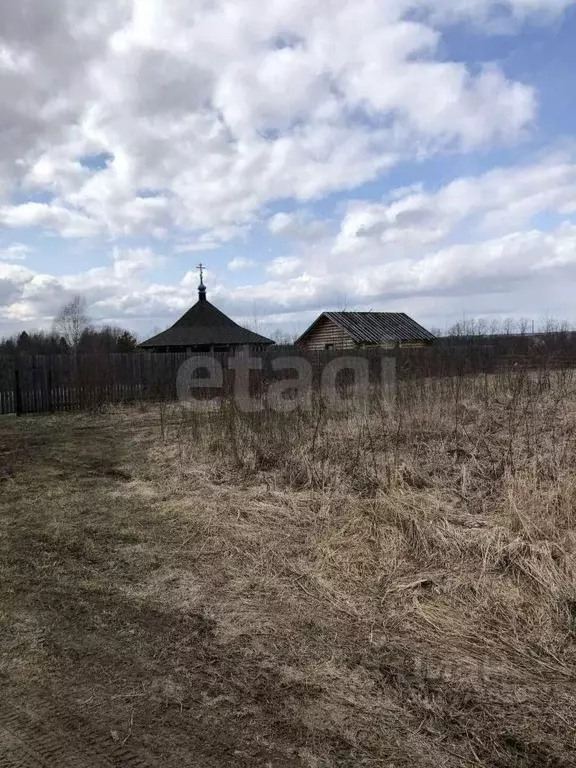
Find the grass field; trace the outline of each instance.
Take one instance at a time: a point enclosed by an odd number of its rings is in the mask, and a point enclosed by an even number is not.
[[[163,406],[79,415],[0,419],[0,743],[5,744],[0,766],[241,766],[325,768],[329,766],[477,766],[509,768],[576,765],[576,382],[569,373],[419,383],[401,393],[397,406],[378,404],[368,413],[329,414],[321,410],[286,417],[267,412],[248,419],[229,408],[206,417]]]

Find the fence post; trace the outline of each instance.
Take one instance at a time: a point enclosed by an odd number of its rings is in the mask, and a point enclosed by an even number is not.
[[[401,377],[403,360],[400,345],[399,345],[394,348],[393,353],[395,365],[395,381],[394,394],[393,407],[395,414],[399,413],[400,407],[400,396]]]
[[[23,412],[22,399],[21,379],[20,360],[20,356],[17,354],[14,359],[14,390],[15,408],[17,416],[21,416]]]
[[[52,390],[53,386],[52,363],[52,357],[53,356],[49,355],[43,359],[47,362],[46,378],[47,390],[47,403],[49,412],[53,414],[54,410],[53,394]]]

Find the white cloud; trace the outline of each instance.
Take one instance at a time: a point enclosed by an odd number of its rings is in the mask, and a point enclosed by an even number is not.
[[[132,279],[151,269],[162,265],[165,261],[164,257],[155,253],[149,248],[135,248],[122,250],[116,247],[112,253],[114,274],[119,280]]]
[[[237,271],[256,266],[256,262],[252,259],[241,257],[235,257],[228,262],[227,266],[229,270],[233,271]]]
[[[24,244],[19,243],[15,243],[5,248],[0,248],[0,261],[20,261],[25,260],[28,255],[34,252],[34,249]]]
[[[290,276],[299,271],[302,264],[302,259],[294,256],[288,256],[286,257],[277,257],[270,262],[266,268],[266,271],[271,275],[278,277],[285,277]]]
[[[208,251],[218,249],[222,244],[215,241],[204,241],[199,240],[195,242],[182,243],[175,246],[174,249],[175,253],[191,253]]]
[[[261,287],[252,288],[249,295],[270,307],[271,311],[319,309],[346,303],[348,307],[383,308],[403,297],[407,308],[432,295],[449,304],[467,295],[466,304],[470,310],[475,300],[479,311],[492,293],[507,294],[510,304],[520,304],[537,283],[542,285],[541,302],[552,302],[559,283],[571,282],[576,276],[576,163],[569,155],[547,155],[531,165],[495,169],[475,177],[462,177],[432,192],[421,186],[396,191],[383,203],[359,201],[348,204],[335,237],[328,234],[314,243],[299,243],[293,255],[273,259],[267,270],[272,279]],[[525,315],[539,312],[539,305],[523,308]],[[562,311],[572,317],[569,302]],[[241,301],[242,291],[235,294],[235,301]],[[282,228],[291,222],[281,218]]]
[[[46,229],[56,231],[64,237],[82,237],[96,235],[102,229],[99,223],[77,211],[58,205],[34,202],[29,202],[24,204],[11,206],[9,205],[0,207],[0,225],[10,228],[42,227]]]
[[[380,265],[373,263],[350,270],[342,267],[327,274],[309,271],[288,278],[281,276],[248,290],[242,288],[223,294],[238,307],[248,311],[255,300],[265,313],[277,313],[283,311],[301,312],[305,310],[334,308],[344,298],[349,309],[360,308],[386,309],[392,301],[403,299],[405,308],[416,306],[421,298],[431,297],[463,300],[464,296],[480,298],[479,306],[484,295],[503,294],[512,313],[519,305],[524,313],[534,317],[535,307],[522,306],[530,287],[538,283],[544,295],[550,295],[550,281],[573,281],[576,277],[576,224],[565,224],[550,232],[533,231],[514,233],[473,244],[469,243],[443,247],[421,258],[399,258]],[[573,316],[572,302],[567,302],[560,310]],[[467,299],[468,310],[474,311],[471,300]]]
[[[20,319],[25,320],[47,321],[56,314],[63,304],[76,294],[81,293],[86,297],[88,308],[94,310],[95,319],[102,318],[100,303],[115,300],[121,303],[123,297],[135,297],[146,294],[149,289],[144,279],[151,270],[163,263],[163,257],[146,248],[134,249],[122,249],[116,248],[112,251],[109,264],[80,273],[58,276],[40,273],[24,266],[0,262],[0,320]]]
[[[412,253],[442,241],[456,230],[466,226],[465,236],[477,238],[496,233],[504,233],[531,226],[533,217],[539,214],[555,214],[568,217],[576,212],[575,196],[576,188],[576,162],[568,155],[548,155],[532,165],[494,169],[477,177],[459,178],[434,192],[426,192],[423,187],[394,194],[390,203],[350,202],[335,244],[334,253],[339,254],[368,254],[377,249],[381,256],[403,250]]]
[[[310,241],[317,240],[326,234],[327,230],[327,222],[314,219],[310,213],[306,211],[299,211],[292,213],[279,212],[268,219],[268,229],[272,234],[279,235],[295,240]]]
[[[528,85],[508,80],[494,64],[475,74],[461,62],[447,62],[441,49],[443,14],[464,18],[488,12],[500,4],[493,0],[462,0],[453,4],[421,0],[422,21],[405,19],[414,6],[410,0],[284,0],[193,3],[183,0],[97,0],[90,4],[76,0],[47,9],[44,0],[31,0],[24,15],[17,4],[3,3],[0,9],[0,122],[6,127],[0,152],[0,176],[6,204],[1,215],[7,226],[43,226],[76,238],[104,231],[116,236],[149,233],[159,238],[172,227],[201,230],[251,225],[266,202],[282,198],[309,200],[371,180],[418,148],[420,156],[454,147],[469,148],[515,139],[530,125],[535,113],[535,94]],[[51,192],[55,197],[47,204],[8,205],[9,193],[19,183]],[[519,17],[545,10],[561,13],[567,0],[516,0],[509,5]],[[84,160],[100,156],[108,158],[101,167]]]
[[[271,233],[276,234],[285,234],[291,231],[293,226],[295,217],[291,214],[280,212],[270,217],[268,221],[268,228]]]
[[[541,273],[559,266],[576,268],[576,225],[566,224],[550,233],[535,231],[514,233],[480,243],[470,243],[445,247],[419,260],[401,260],[360,272],[355,278],[357,293],[367,297],[378,297],[382,295],[399,295],[422,294],[427,295],[452,294],[465,295],[471,293],[509,292],[516,281],[528,282],[534,278],[534,272]]]
[[[175,253],[183,253],[208,251],[220,248],[223,243],[236,238],[243,237],[247,234],[247,227],[239,225],[228,225],[216,227],[202,234],[193,241],[187,241],[177,244],[174,248]]]

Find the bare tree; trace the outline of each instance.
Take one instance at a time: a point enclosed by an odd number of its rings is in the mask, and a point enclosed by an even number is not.
[[[502,325],[500,319],[494,318],[490,324],[490,336],[499,336],[502,332]]]
[[[266,335],[280,345],[293,345],[300,334],[293,331],[289,332],[278,328],[271,332]]]
[[[518,330],[520,334],[524,336],[529,332],[530,322],[529,318],[521,317],[518,322]]]
[[[505,335],[509,335],[514,334],[516,324],[514,318],[510,317],[505,317],[503,321],[503,331]]]
[[[60,336],[64,338],[70,348],[75,349],[77,346],[84,332],[91,328],[90,320],[86,312],[86,303],[84,298],[78,294],[71,301],[64,305],[54,320],[54,329]]]
[[[476,322],[476,335],[483,337],[487,336],[489,332],[489,325],[488,321],[484,318],[478,318]]]

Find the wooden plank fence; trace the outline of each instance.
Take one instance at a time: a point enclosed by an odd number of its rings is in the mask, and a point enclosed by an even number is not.
[[[177,400],[177,372],[189,355],[182,353],[143,353],[137,352],[96,355],[38,355],[0,356],[0,414],[26,414],[95,409],[103,405],[144,401]],[[264,352],[251,353],[251,357],[261,359],[261,369],[250,376],[250,390],[252,394],[262,393],[271,381],[294,376],[293,370],[275,371],[273,365],[278,358],[295,357],[308,359],[312,368],[314,388],[319,388],[322,371],[326,363],[341,355],[338,351],[309,352],[291,347],[276,346]],[[227,354],[217,353],[213,356],[222,366],[224,373],[223,392],[231,391],[235,375],[229,370],[229,358]],[[374,377],[378,374],[382,352],[348,351],[346,356],[369,357]],[[247,355],[243,350],[239,357]]]
[[[95,409],[104,405],[144,401],[177,400],[177,372],[188,356],[184,353],[153,353],[138,352],[96,355],[0,356],[0,414],[26,414]],[[367,358],[369,362],[370,380],[376,382],[380,374],[383,358],[394,358],[399,381],[426,378],[444,378],[481,373],[494,373],[519,368],[563,367],[576,366],[576,356],[550,357],[545,360],[525,355],[505,355],[491,347],[479,346],[475,348],[434,346],[428,348],[387,350],[377,349],[309,351],[293,347],[274,346],[263,352],[250,354],[261,359],[261,371],[254,373],[250,380],[251,392],[262,393],[272,382],[294,376],[293,369],[276,370],[273,363],[280,358],[302,357],[310,363],[313,375],[312,386],[318,390],[322,374],[327,364],[339,356]],[[228,355],[215,354],[224,369],[224,392],[230,391],[234,375],[228,370]]]
[[[120,403],[171,397],[176,398],[176,378],[178,369],[187,356],[183,354],[160,355],[127,353],[90,356],[70,355],[24,355],[9,357],[0,357],[0,414],[15,413],[19,414],[82,410],[96,408],[107,403]]]

